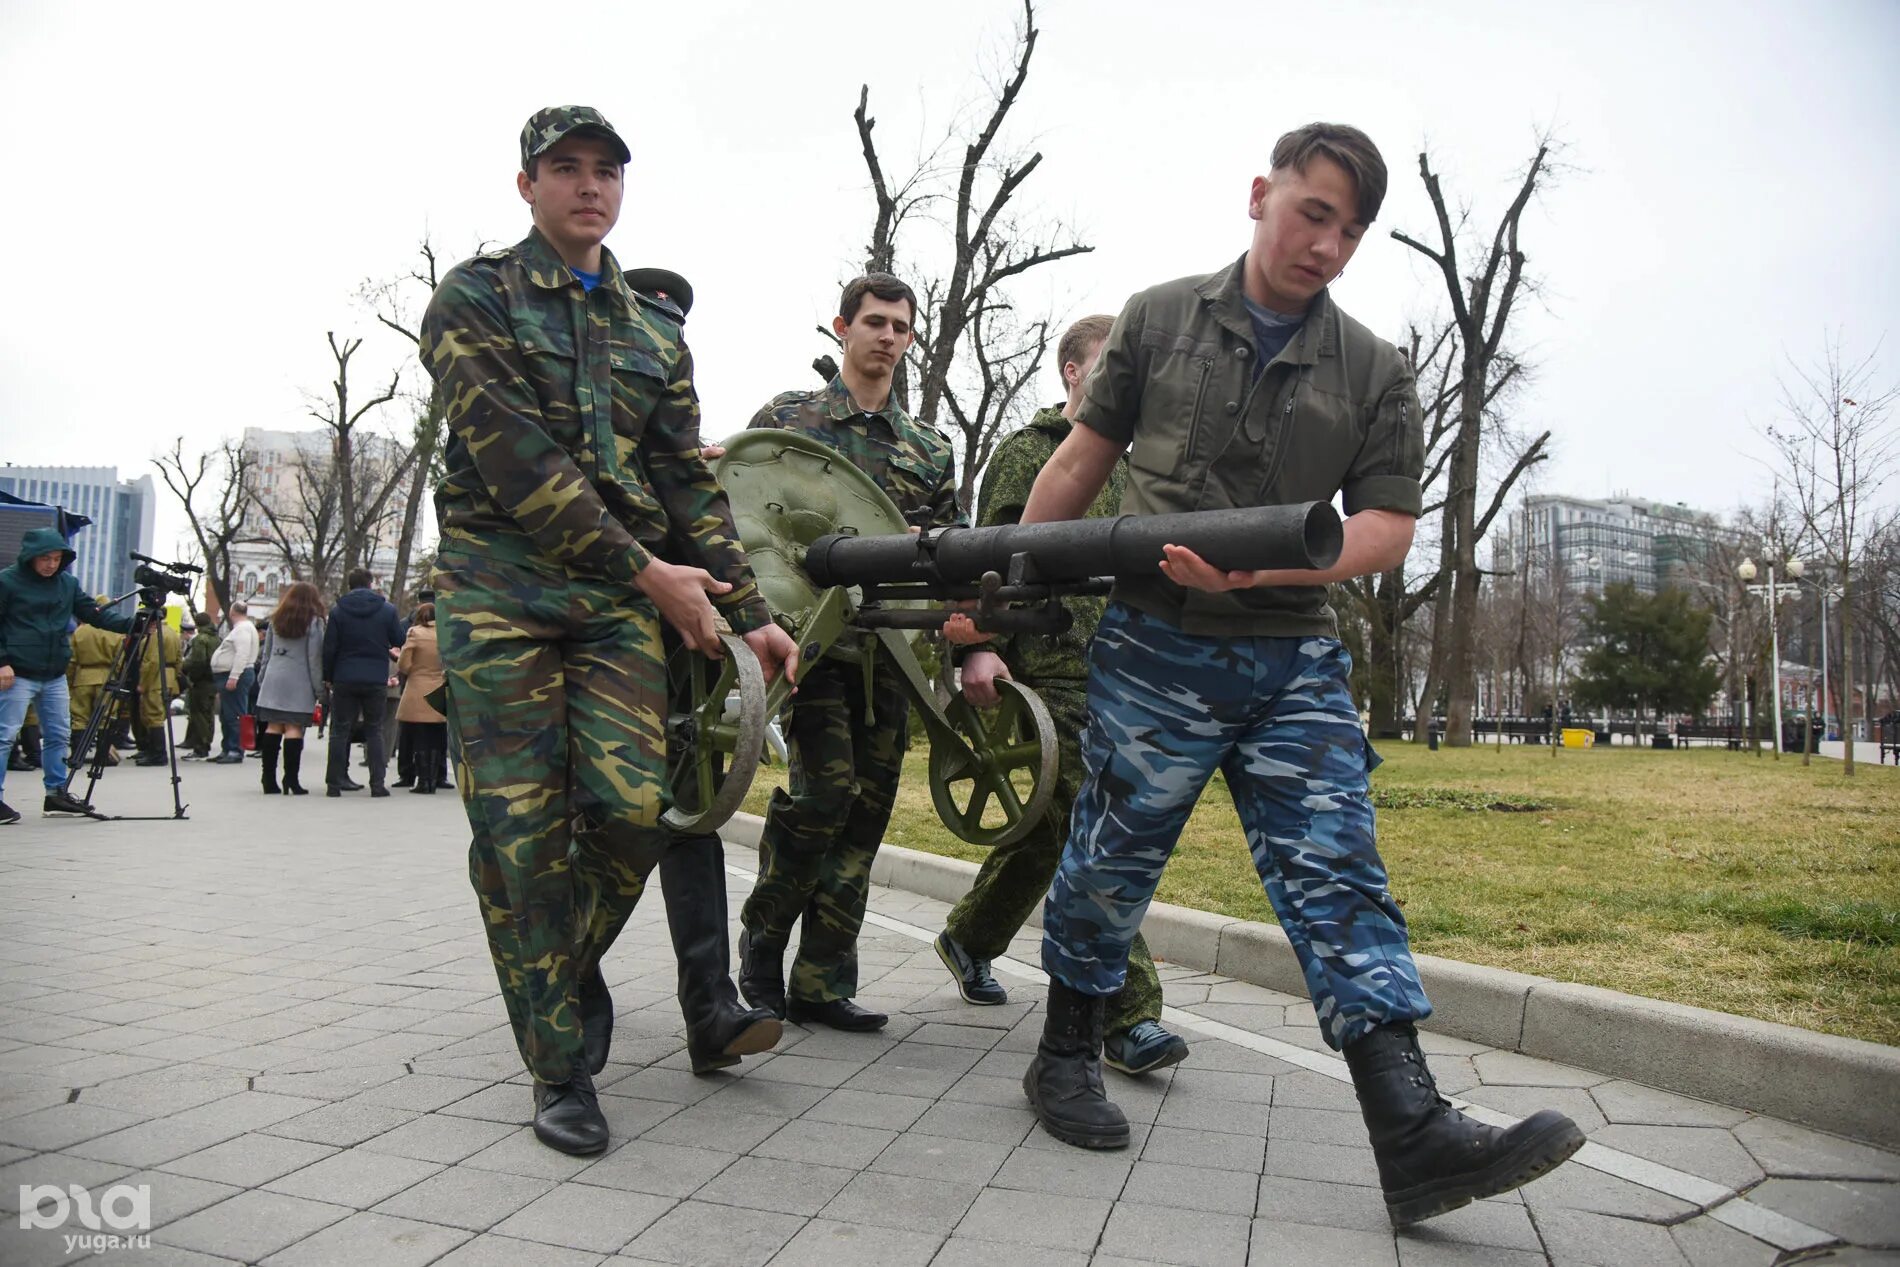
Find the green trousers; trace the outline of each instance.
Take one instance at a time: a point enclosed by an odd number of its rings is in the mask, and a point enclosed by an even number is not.
[[[218,683],[214,680],[191,683],[187,693],[187,727],[183,746],[187,751],[208,752],[215,744],[215,724],[218,708]]]
[[[439,644],[447,681],[448,719],[462,746],[459,786],[472,832],[469,867],[506,1008],[524,1064],[539,1081],[564,1082],[583,1049],[576,981],[599,962],[625,925],[667,840],[658,822],[663,809],[665,676],[659,617],[654,606],[630,586],[572,579],[550,565],[444,555],[435,579]]]
[[[853,997],[858,983],[857,941],[868,900],[871,866],[891,816],[907,740],[908,702],[893,671],[878,663],[868,694],[860,664],[826,660],[801,678],[789,720],[790,788],[773,791],[761,840],[759,878],[740,915],[756,943],[784,948],[794,923],[801,921],[799,950],[789,972],[788,998],[816,1002]]]
[[[1079,742],[1088,722],[1085,684],[1079,681],[1047,680],[1032,684],[1050,711],[1060,745],[1056,792],[1046,817],[1016,842],[994,848],[982,864],[971,891],[951,910],[945,929],[973,958],[994,959],[1006,953],[1011,939],[1043,904],[1066,842],[1072,806],[1083,777]],[[1130,948],[1127,976],[1123,989],[1106,1000],[1105,1029],[1112,1033],[1146,1020],[1160,1020],[1163,998],[1157,971],[1144,939],[1137,933]]]

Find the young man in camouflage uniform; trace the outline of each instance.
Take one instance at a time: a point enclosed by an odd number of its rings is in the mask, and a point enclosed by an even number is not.
[[[991,850],[969,892],[953,909],[935,947],[967,1002],[986,1006],[1007,1003],[1006,992],[989,968],[1045,897],[1065,841],[1074,798],[1082,780],[1080,737],[1086,726],[1087,650],[1107,602],[1102,597],[1086,596],[1064,600],[1073,621],[1067,631],[1054,637],[1019,632],[966,656],[960,669],[963,694],[981,708],[997,703],[996,678],[1010,678],[1034,688],[1050,711],[1060,743],[1056,793],[1046,817],[1019,840]],[[1083,384],[1112,325],[1112,317],[1097,314],[1074,322],[1058,344],[1058,363],[1067,394],[1064,404],[1041,409],[1026,426],[998,444],[983,475],[976,527],[1017,523],[1037,475],[1069,433]],[[1141,1074],[1175,1064],[1188,1055],[1187,1043],[1161,1026],[1162,988],[1151,956],[1138,931],[1130,944],[1126,984],[1105,1004],[1104,1060],[1124,1073]],[[1127,478],[1127,463],[1119,459],[1087,512],[1088,517],[1114,516],[1119,511]],[[974,641],[968,617],[956,617],[946,632],[953,642]]]
[[[1467,1119],[1437,1095],[1413,1026],[1430,1012],[1375,842],[1368,779],[1373,757],[1347,684],[1350,666],[1324,586],[1395,567],[1406,557],[1421,504],[1422,427],[1411,370],[1399,351],[1340,312],[1327,290],[1376,216],[1386,185],[1384,162],[1362,131],[1315,123],[1279,139],[1268,176],[1253,179],[1248,212],[1257,223],[1248,252],[1227,269],[1150,288],[1124,307],[1086,384],[1075,427],[1037,480],[1022,521],[1066,520],[1083,513],[1128,448],[1131,476],[1123,510],[1145,514],[1344,498],[1346,539],[1337,565],[1320,572],[1219,572],[1189,550],[1166,545],[1159,578],[1118,583],[1091,649],[1084,782],[1046,907],[1043,962],[1051,977],[1045,1031],[1024,1088],[1047,1130],[1082,1147],[1125,1147],[1128,1121],[1104,1094],[1098,1063],[1104,999],[1122,987],[1128,948],[1184,824],[1215,768],[1224,773],[1264,887],[1302,964],[1325,1041],[1344,1053],[1363,1110],[1392,1221],[1403,1225],[1520,1185],[1560,1163],[1584,1142],[1575,1124],[1548,1109],[1505,1131]]]
[[[660,643],[663,619],[690,649],[719,654],[713,601],[772,676],[796,670],[796,651],[759,600],[725,500],[700,455],[697,398],[676,309],[634,291],[602,242],[619,216],[628,147],[598,111],[567,105],[537,112],[522,132],[518,192],[531,207],[534,228],[520,244],[461,263],[444,278],[423,319],[421,349],[449,435],[436,505],[442,533],[435,587],[449,717],[463,752],[461,790],[473,832],[469,866],[517,1045],[534,1079],[535,1133],[545,1144],[575,1154],[596,1153],[609,1142],[591,1078],[604,1065],[613,1017],[600,963],[663,851],[665,673]],[[740,1014],[720,1052],[733,1056],[764,1050],[779,1038],[776,1017]],[[655,555],[673,527],[693,562],[673,565]]]
[[[210,658],[220,643],[215,626],[208,614],[199,612],[195,619],[195,627],[186,646],[181,672],[186,688],[188,719],[184,744],[186,761],[207,759],[214,741],[217,706],[217,683],[210,667]]]
[[[856,942],[866,908],[870,868],[891,814],[907,738],[908,702],[892,669],[876,661],[868,694],[861,666],[827,660],[802,682],[790,719],[790,789],[773,792],[761,841],[759,878],[742,911],[740,986],[750,1002],[802,1022],[816,1022],[847,1030],[877,1030],[889,1018],[854,1004],[857,981]],[[911,341],[916,303],[909,286],[885,274],[873,274],[847,283],[833,324],[842,344],[842,369],[822,390],[782,393],[758,412],[749,427],[795,430],[830,445],[886,491],[914,530],[960,523],[952,450],[946,437],[912,419],[891,397],[892,375]],[[793,923],[802,917],[800,944],[787,989],[783,958]]]

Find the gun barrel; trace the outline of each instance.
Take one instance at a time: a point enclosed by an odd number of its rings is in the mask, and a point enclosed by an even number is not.
[[[1222,570],[1323,569],[1337,561],[1344,539],[1339,515],[1328,502],[1309,502],[1286,505],[979,528],[946,528],[919,535],[825,535],[812,542],[803,560],[806,573],[819,587],[918,582],[936,585],[973,584],[989,571],[1006,574],[1015,555],[1024,555],[1033,564],[1034,580],[1057,583],[1103,576],[1129,578],[1158,575],[1164,544],[1188,548]]]

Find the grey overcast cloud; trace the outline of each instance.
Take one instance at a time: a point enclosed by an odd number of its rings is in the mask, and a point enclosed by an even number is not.
[[[178,5],[0,2],[0,84],[11,195],[0,201],[0,229],[15,251],[0,317],[0,459],[16,463],[115,464],[129,478],[176,435],[198,449],[251,425],[296,429],[330,373],[325,330],[362,334],[362,386],[412,357],[354,298],[361,281],[405,270],[425,232],[450,259],[522,236],[529,219],[513,185],[521,123],[545,104],[591,103],[613,120],[634,149],[623,216],[609,244],[623,263],[671,266],[697,288],[690,328],[708,437],[732,433],[774,392],[805,385],[840,283],[861,259],[872,210],[850,112],[868,82],[885,161],[895,168],[980,93],[1007,58],[1020,7],[1008,0],[878,7],[701,3]],[[1334,292],[1346,310],[1388,337],[1444,302],[1425,266],[1387,231],[1432,229],[1415,159],[1422,147],[1480,224],[1494,224],[1544,126],[1565,140],[1573,170],[1525,217],[1525,248],[1544,288],[1512,340],[1537,368],[1513,420],[1555,436],[1537,487],[1590,497],[1622,492],[1722,511],[1769,492],[1766,442],[1788,356],[1811,362],[1831,329],[1863,353],[1884,338],[1882,378],[1900,378],[1900,5],[1890,0],[1804,4],[1225,3],[1046,0],[1033,72],[1006,139],[1045,154],[1023,206],[1072,223],[1096,252],[1041,271],[1046,296],[1064,316],[1115,310],[1136,288],[1227,264],[1245,248],[1247,188],[1280,132],[1314,118],[1354,122],[1381,144],[1394,178],[1381,218]],[[183,516],[163,499],[157,547],[167,552],[183,537]]]

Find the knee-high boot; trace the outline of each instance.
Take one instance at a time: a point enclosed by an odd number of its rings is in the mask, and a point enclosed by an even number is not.
[[[287,793],[297,795],[306,795],[306,789],[300,784],[300,770],[305,740],[298,738],[282,739],[281,750],[283,761],[283,790]]]
[[[659,866],[669,927],[679,965],[678,994],[687,1027],[689,1056],[694,1074],[738,1064],[741,1056],[770,1050],[782,1036],[782,1023],[770,1009],[744,1007],[730,976],[730,946],[723,849],[717,836],[705,835],[677,839],[664,851]]]
[[[279,794],[282,790],[279,785],[277,776],[278,758],[284,741],[281,733],[267,732],[257,737],[258,747],[261,757],[261,778],[263,791],[268,794]]]

